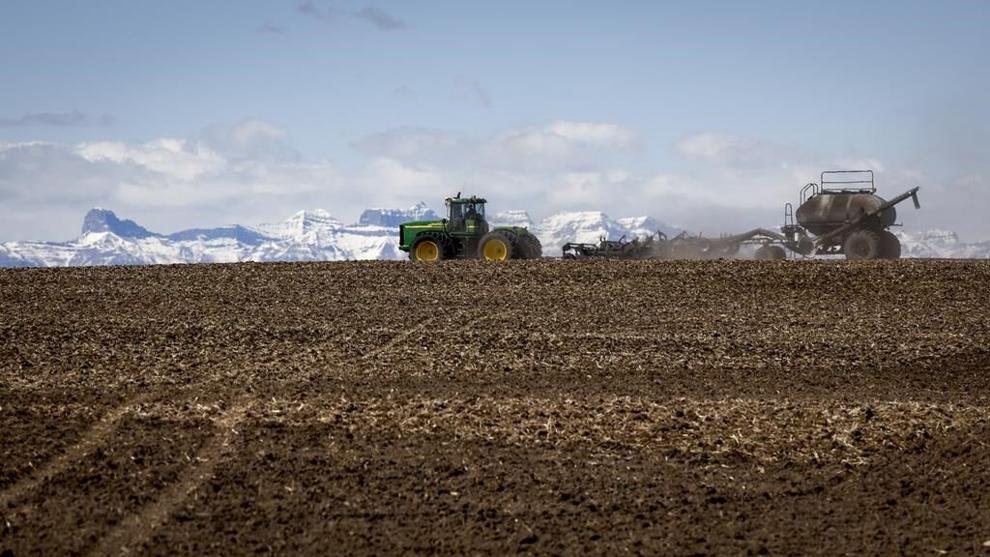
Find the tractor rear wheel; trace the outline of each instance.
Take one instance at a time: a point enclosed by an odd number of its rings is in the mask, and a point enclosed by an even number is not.
[[[511,259],[517,247],[511,234],[504,231],[497,230],[488,233],[483,237],[479,243],[479,257],[489,261],[503,261]]]
[[[843,248],[846,258],[850,260],[867,259],[877,259],[883,256],[883,241],[880,233],[872,230],[864,230],[856,230],[848,236],[843,244]]]
[[[447,259],[451,253],[451,247],[450,240],[443,236],[432,234],[424,234],[416,239],[410,249],[410,258],[414,261],[419,261],[432,262]]]
[[[786,251],[781,246],[775,245],[763,245],[756,250],[754,257],[757,260],[782,260],[786,259]]]
[[[901,245],[897,236],[885,229],[884,231],[880,232],[881,244],[881,258],[886,259],[895,260],[901,258]]]
[[[530,234],[525,234],[518,236],[518,244],[520,248],[521,256],[524,259],[538,259],[542,257],[542,246],[539,240],[534,236]]]

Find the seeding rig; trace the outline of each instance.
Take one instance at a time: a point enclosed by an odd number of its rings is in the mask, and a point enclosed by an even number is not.
[[[743,245],[758,245],[753,257],[766,260],[786,259],[788,250],[801,256],[822,255],[843,255],[848,259],[898,259],[902,253],[899,241],[889,229],[896,221],[896,205],[910,198],[916,209],[920,209],[917,186],[887,201],[877,195],[873,170],[822,171],[819,182],[806,184],[800,192],[800,204],[796,212],[790,202],[785,205],[784,222],[779,232],[760,228],[740,234],[711,238],[682,234],[670,239],[660,233],[645,239],[610,241],[603,236],[598,244],[568,243],[563,246],[563,258],[605,257],[616,258],[700,259],[730,257],[737,254]]]

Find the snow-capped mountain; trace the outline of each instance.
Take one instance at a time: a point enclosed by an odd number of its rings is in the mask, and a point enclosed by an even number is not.
[[[398,228],[372,225],[346,225],[322,210],[301,211],[280,222],[250,227],[235,225],[206,229],[190,229],[166,235],[152,232],[129,220],[122,220],[109,210],[97,208],[90,211],[84,219],[80,237],[68,242],[16,242],[0,243],[0,267],[116,265],[256,261],[324,261],[362,259],[396,259],[406,256],[398,248]],[[392,210],[389,218],[406,221],[421,217],[425,214],[418,205],[406,211]]]
[[[0,242],[0,267],[115,265],[257,261],[325,261],[367,259],[403,259],[408,256],[398,249],[398,225],[407,221],[440,218],[427,205],[421,203],[408,209],[369,209],[362,214],[357,224],[345,224],[322,210],[300,211],[281,222],[251,226],[232,225],[205,229],[191,229],[169,234],[152,232],[133,221],[119,218],[111,211],[99,208],[91,210],[84,218],[80,237],[67,242]],[[488,217],[493,225],[528,227],[541,239],[546,256],[556,256],[565,242],[597,243],[602,235],[611,239],[643,237],[660,232],[672,237],[681,231],[649,217],[611,218],[603,212],[562,212],[535,222],[526,211],[505,211]],[[901,240],[904,257],[990,258],[990,242],[962,243],[954,233],[940,230],[923,232],[895,232]]]
[[[527,211],[517,210],[498,212],[493,216],[487,217],[492,226],[505,226],[522,227],[531,229],[535,226]]]
[[[388,209],[377,208],[365,210],[360,216],[358,224],[362,225],[388,227],[397,227],[401,224],[413,220],[436,220],[440,218],[433,210],[429,208],[425,202],[420,202],[408,210]]]
[[[957,235],[953,232],[937,229],[915,232],[896,231],[895,234],[902,243],[902,256],[907,257],[930,258],[968,258],[983,259],[990,258],[990,241],[967,243],[960,242]]]
[[[650,217],[635,217],[613,220],[604,213],[599,211],[591,212],[566,212],[553,215],[541,221],[532,228],[543,244],[544,255],[560,255],[562,245],[568,242],[598,243],[602,236],[615,240],[625,237],[626,241],[638,237],[646,237],[661,232],[669,236],[679,234],[680,230],[661,223]]]

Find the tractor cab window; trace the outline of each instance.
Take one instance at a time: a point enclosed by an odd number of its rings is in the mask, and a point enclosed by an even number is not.
[[[470,203],[465,205],[465,218],[470,219],[484,219],[484,204],[478,203]]]
[[[452,203],[450,206],[450,215],[449,220],[452,222],[456,222],[464,220],[463,204],[459,203]]]

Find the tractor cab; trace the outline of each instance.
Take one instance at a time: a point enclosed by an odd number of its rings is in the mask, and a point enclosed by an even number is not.
[[[474,196],[463,198],[459,194],[455,197],[445,199],[448,210],[447,231],[451,234],[456,236],[479,237],[489,232],[489,226],[485,218],[485,199]]]

